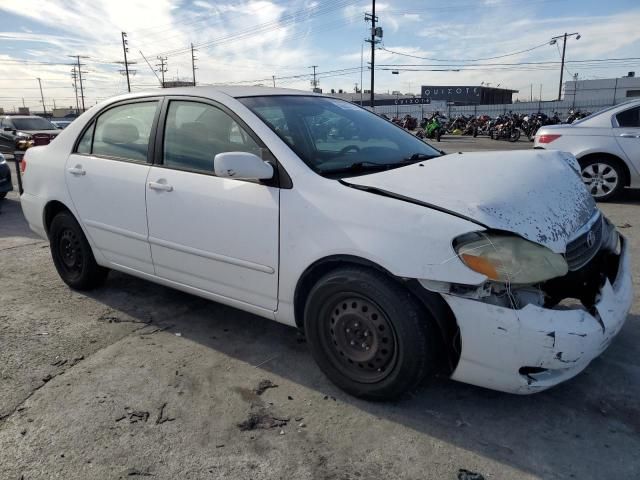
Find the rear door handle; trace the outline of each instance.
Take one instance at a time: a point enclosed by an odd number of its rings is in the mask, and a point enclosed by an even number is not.
[[[68,169],[68,172],[73,175],[78,176],[82,176],[86,175],[86,171],[83,169],[81,165],[75,165],[77,166]]]
[[[173,191],[173,186],[169,185],[165,183],[153,182],[149,182],[148,184],[149,188],[153,190],[170,192]]]

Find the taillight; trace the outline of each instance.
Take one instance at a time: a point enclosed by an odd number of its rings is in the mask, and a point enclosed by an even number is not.
[[[541,134],[538,139],[538,143],[547,144],[552,142],[561,137],[563,135],[557,134]]]
[[[25,157],[24,155],[20,162],[20,170],[22,174],[24,174],[26,170],[26,166],[27,166]]]

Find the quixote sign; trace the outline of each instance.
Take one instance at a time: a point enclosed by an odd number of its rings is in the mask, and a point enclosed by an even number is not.
[[[439,100],[470,103],[480,103],[481,97],[481,87],[465,86],[422,86],[422,98],[433,100]]]
[[[430,104],[431,100],[429,98],[413,97],[406,97],[408,98],[375,99],[375,106],[411,105]],[[370,100],[364,100],[362,104],[364,106],[370,106]],[[350,100],[354,103],[360,104],[359,100]]]

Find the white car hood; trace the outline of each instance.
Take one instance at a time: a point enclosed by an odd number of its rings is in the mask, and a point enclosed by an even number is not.
[[[575,168],[577,163],[572,155],[556,151],[528,150],[524,151],[464,153],[447,155],[393,170],[344,179],[343,183],[374,192],[422,204],[470,219],[488,228],[509,231],[547,247],[557,253],[564,253],[568,239],[594,215],[596,208],[594,200],[585,187]]]

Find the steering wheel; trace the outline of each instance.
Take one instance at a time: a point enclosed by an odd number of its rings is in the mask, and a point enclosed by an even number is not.
[[[352,150],[356,152],[360,152],[360,148],[358,146],[354,145],[348,145],[341,149],[339,153],[342,154],[344,154]]]

